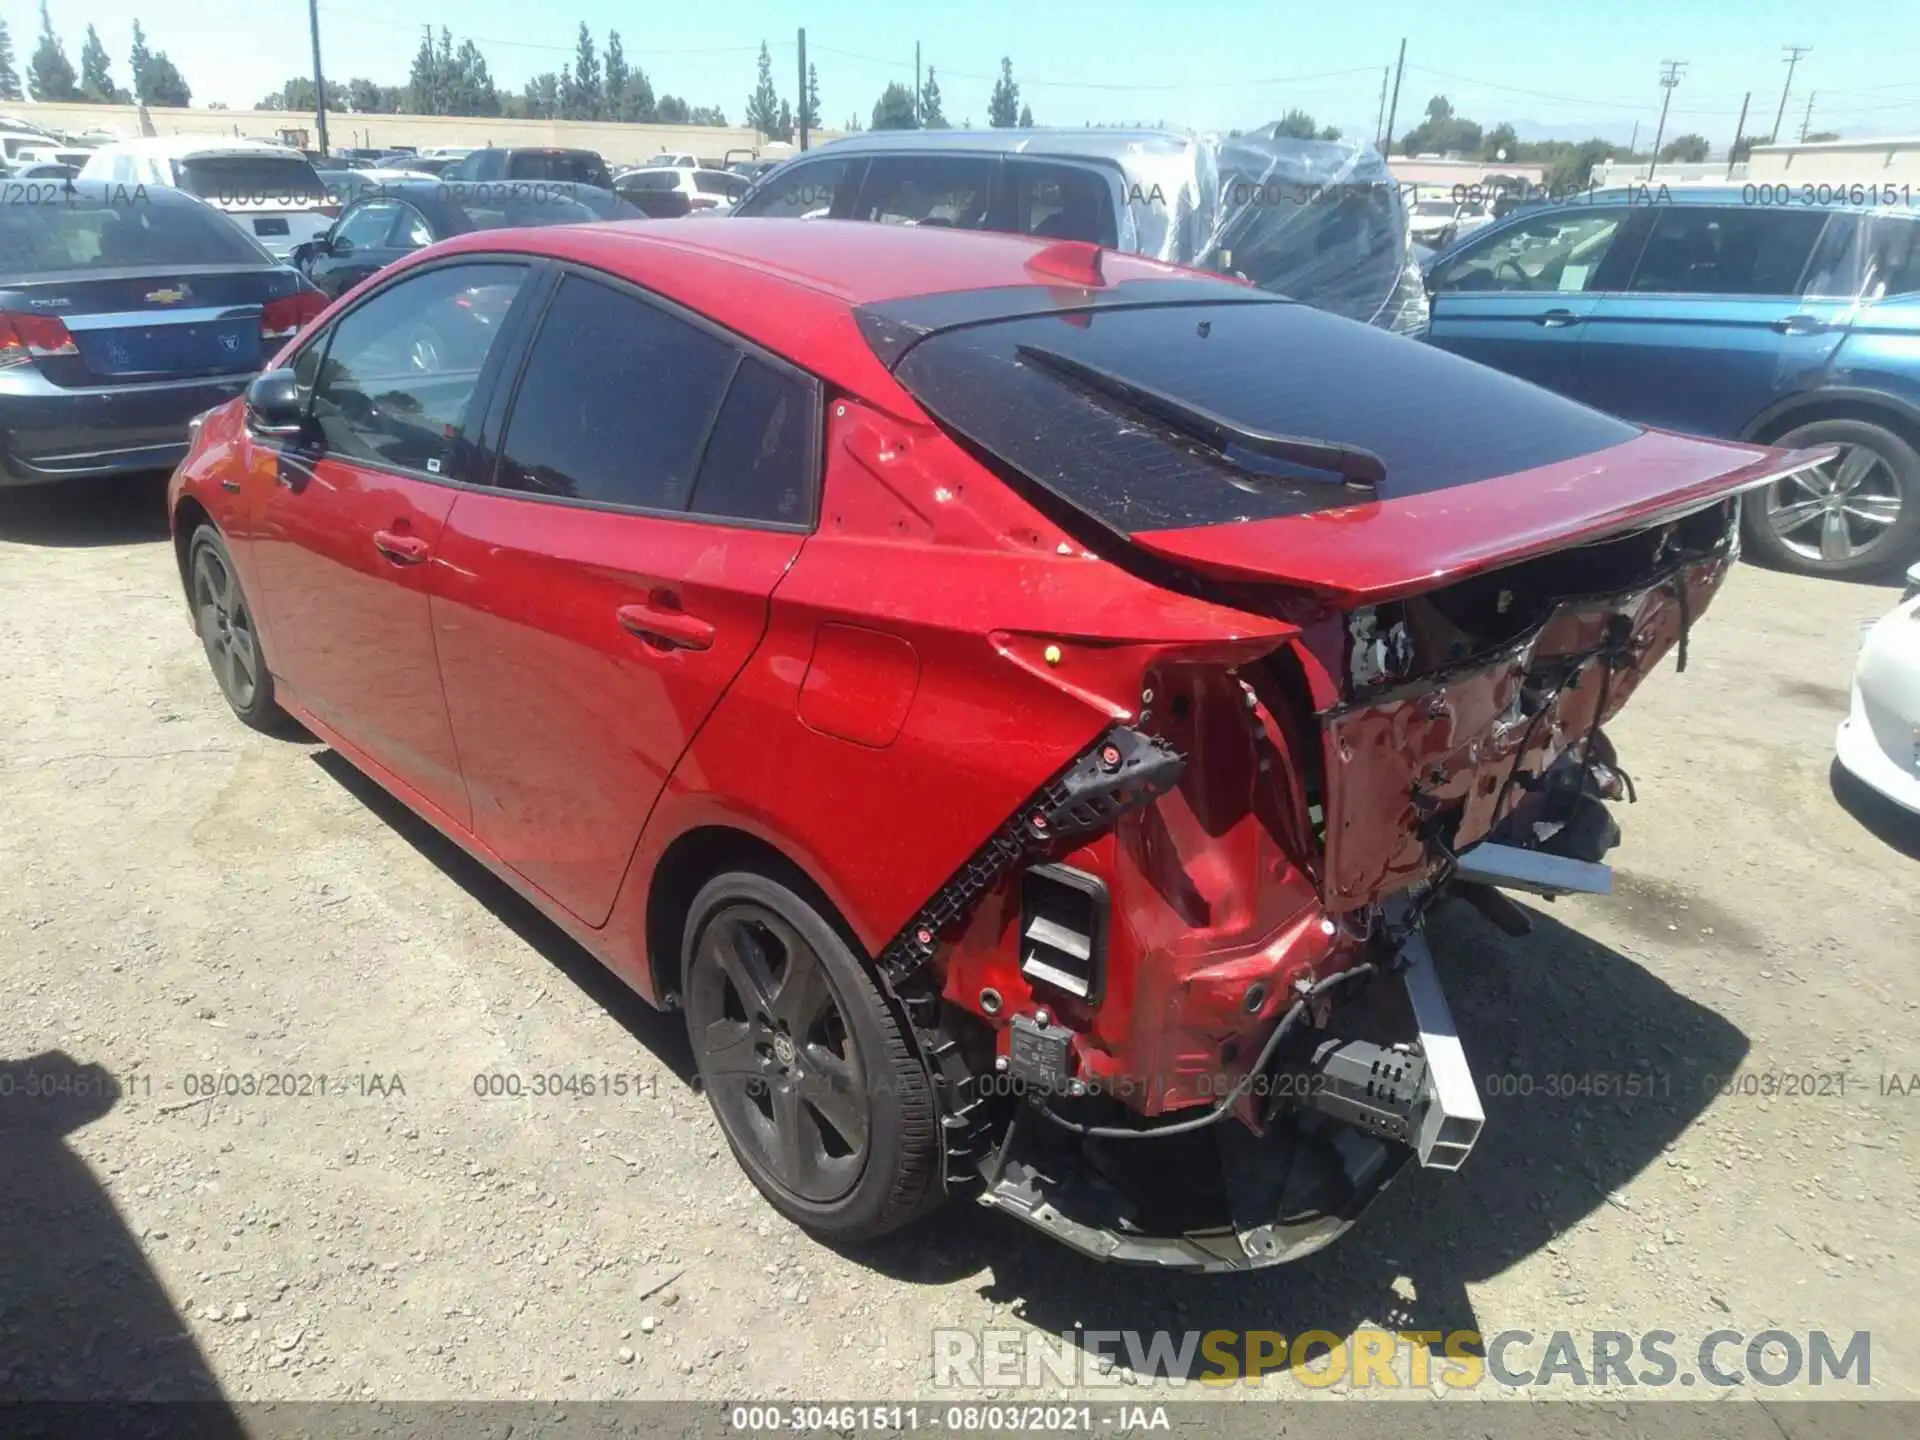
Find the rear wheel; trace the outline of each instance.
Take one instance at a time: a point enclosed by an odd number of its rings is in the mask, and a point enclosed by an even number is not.
[[[1847,578],[1868,578],[1894,570],[1920,555],[1920,455],[1898,435],[1870,422],[1851,419],[1812,421],[1771,442],[1786,448],[1836,444],[1838,454],[1825,464],[1779,480],[1751,497],[1745,508],[1744,532],[1748,550],[1777,567],[1805,574]]]
[[[776,1209],[823,1238],[854,1241],[876,1237],[916,1217],[939,1197],[938,1123],[927,1075],[905,1027],[867,967],[825,919],[794,891],[762,875],[736,871],[710,881],[694,900],[684,939],[685,1013],[702,1085],[739,1164]]]
[[[212,525],[201,525],[190,541],[188,571],[189,592],[197,629],[220,690],[235,714],[247,725],[267,732],[284,725],[287,717],[274,700],[273,681],[265,662],[253,616],[225,543]]]

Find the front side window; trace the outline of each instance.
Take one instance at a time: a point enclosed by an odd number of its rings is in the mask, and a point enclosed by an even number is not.
[[[481,370],[529,273],[521,264],[479,263],[430,269],[388,287],[344,316],[332,327],[330,340],[315,340],[296,362],[295,371],[322,342],[327,348],[313,383],[311,415],[327,453],[344,459],[366,461],[439,475],[446,472]]]
[[[1463,252],[1439,276],[1436,287],[1440,291],[1498,291],[1575,293],[1595,288],[1594,279],[1629,213],[1628,209],[1581,207],[1548,212],[1516,223]]]
[[[1791,296],[1800,293],[1801,278],[1829,217],[1817,211],[1725,206],[1661,206],[1628,288],[1639,293]]]
[[[735,347],[625,292],[572,275],[561,284],[532,347],[502,447],[498,484],[507,489],[651,510],[685,510],[707,436],[740,356]]]
[[[401,206],[392,200],[373,200],[359,203],[351,207],[337,224],[333,238],[336,245],[343,244],[354,249],[383,248]]]
[[[986,157],[918,156],[877,157],[869,167],[855,210],[855,218],[883,223],[908,224],[967,229],[986,228],[994,163]]]
[[[750,197],[734,211],[735,217],[821,218],[850,212],[865,162],[853,157],[835,157],[787,164],[758,187]]]

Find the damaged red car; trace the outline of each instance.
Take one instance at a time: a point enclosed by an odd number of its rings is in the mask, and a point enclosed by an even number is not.
[[[1818,459],[1633,427],[1457,357],[1220,278],[1076,244],[918,228],[771,221],[488,231],[432,247],[335,302],[239,400],[206,415],[169,491],[173,532],[194,624],[227,701],[256,727],[294,717],[505,879],[648,1000],[684,1011],[703,1084],[736,1157],[773,1206],[825,1238],[871,1237],[965,1194],[1096,1256],[1192,1269],[1245,1269],[1305,1255],[1340,1234],[1406,1163],[1457,1169],[1484,1119],[1421,928],[1429,907],[1456,892],[1507,926],[1525,918],[1504,892],[1603,890],[1625,774],[1604,726],[1706,610],[1735,556],[1737,495]]]

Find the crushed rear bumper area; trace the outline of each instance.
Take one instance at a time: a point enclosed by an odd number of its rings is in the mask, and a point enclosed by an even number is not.
[[[993,1155],[982,1163],[981,1203],[1016,1216],[1091,1258],[1187,1271],[1236,1273],[1300,1259],[1339,1238],[1408,1163],[1451,1172],[1467,1162],[1485,1120],[1478,1087],[1462,1047],[1422,928],[1407,931],[1391,958],[1288,1051],[1283,1049],[1247,1092],[1264,1134],[1232,1112],[1201,1128],[1123,1138],[1075,1135],[1041,1112],[1055,1097],[1031,1096],[1016,1109]],[[1612,884],[1607,866],[1489,845],[1460,856],[1460,871],[1474,882],[1547,894],[1606,891]]]

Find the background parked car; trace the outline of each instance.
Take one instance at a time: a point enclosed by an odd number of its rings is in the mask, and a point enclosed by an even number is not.
[[[135,200],[115,186],[83,179],[62,187],[58,204],[41,203],[28,186],[0,194],[0,484],[34,483],[171,466],[185,452],[190,418],[237,395],[274,349],[323,308],[324,300],[296,272],[278,263],[215,208],[181,191],[159,186]]]
[[[614,191],[624,196],[647,191],[680,193],[687,200],[688,211],[726,212],[731,210],[750,188],[751,182],[746,178],[727,171],[699,168],[671,167],[650,167],[621,173],[613,182]]]
[[[1301,141],[1267,127],[1217,142],[1167,132],[1073,129],[877,132],[842,138],[787,161],[756,184],[733,210],[734,218],[828,218],[1007,232],[1094,244],[1229,273],[1346,317],[1407,333],[1425,327],[1426,294],[1411,253],[1405,202],[1384,161],[1371,149],[1340,142]]]
[[[228,215],[269,253],[281,258],[290,254],[295,246],[326,231],[339,209],[329,200],[311,162],[297,151],[265,142],[202,136],[166,136],[124,141],[101,147],[88,160],[81,177],[126,186],[169,186],[189,191]]]
[[[588,150],[556,148],[489,148],[472,151],[441,172],[442,178],[451,181],[491,181],[510,180],[568,182],[608,188],[612,178],[608,166],[598,153]]]
[[[1795,447],[1837,444],[1836,460],[1778,482],[1746,506],[1746,537],[1750,550],[1774,563],[1809,574],[1860,576],[1896,570],[1920,555],[1920,218],[1904,209],[1754,204],[1751,187],[1670,190],[1671,200],[1652,205],[1623,190],[1524,209],[1439,255],[1429,266],[1432,343],[1646,425]]]
[[[477,230],[646,218],[612,193],[594,187],[543,183],[455,183],[415,180],[381,186],[349,204],[327,234],[295,251],[294,263],[326,296],[335,297],[402,257],[439,240]]]

